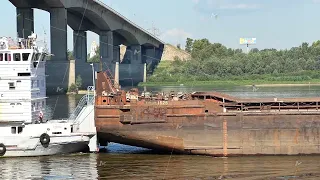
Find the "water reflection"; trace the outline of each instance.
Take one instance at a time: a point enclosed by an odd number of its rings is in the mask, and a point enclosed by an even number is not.
[[[76,108],[77,104],[83,95],[52,95],[54,96],[49,96],[49,98],[47,100],[47,106],[46,110],[48,117],[48,119],[64,119],[69,117],[70,113]]]
[[[0,158],[0,179],[98,179],[98,174],[96,166],[97,154],[76,154],[78,155],[58,156],[30,157],[26,158]]]
[[[99,154],[97,159],[98,167],[98,173],[100,178],[115,179],[200,179],[241,179],[245,180],[258,179],[317,179],[320,177],[318,160],[319,161],[320,157],[302,157],[303,164],[300,164],[299,171],[295,166],[296,161],[301,157],[291,156],[287,157],[283,156],[255,157],[216,158],[204,156],[194,156],[174,155],[171,157],[166,155],[144,154]]]
[[[107,153],[63,156],[56,156],[33,158],[0,158],[0,179],[103,179],[195,179],[244,179],[248,180],[253,179],[320,179],[319,170],[320,166],[319,162],[320,156],[278,156],[256,157],[218,158],[214,158],[205,156],[159,155],[140,148],[124,146],[116,144],[109,144]],[[254,92],[251,86],[225,87],[183,87],[185,86],[171,87],[147,87],[146,90],[156,92],[161,91],[165,92],[176,91],[188,92],[199,91],[217,91],[240,97],[316,97],[320,95],[320,86],[302,87],[260,87]],[[51,118],[67,118],[83,95],[70,96],[62,95],[60,96],[50,96],[47,103]],[[140,92],[144,90],[144,87],[139,88]]]
[[[0,179],[97,179],[122,179],[126,180],[139,179],[237,179],[241,180],[266,179],[320,179],[319,165],[320,156],[278,156],[256,157],[243,157],[215,158],[207,156],[167,155],[150,154],[148,151],[143,152],[139,151],[140,154],[133,153],[118,153],[84,154],[23,158],[0,158]]]

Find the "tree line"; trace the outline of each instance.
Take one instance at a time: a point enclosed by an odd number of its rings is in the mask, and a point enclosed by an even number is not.
[[[266,49],[260,50],[256,48],[251,49],[249,53],[242,52],[242,49],[231,49],[219,43],[212,43],[207,39],[194,40],[187,37],[185,50],[191,54],[191,58],[185,61],[183,61],[176,57],[169,66],[158,68],[154,71],[153,75],[149,77],[149,81],[154,82],[163,82],[190,81],[231,80],[247,80],[262,79],[270,81],[301,81],[320,78],[320,74],[316,71],[320,69],[320,41],[316,41],[310,45],[305,42],[298,47],[294,47],[290,49],[281,50],[271,49]]]

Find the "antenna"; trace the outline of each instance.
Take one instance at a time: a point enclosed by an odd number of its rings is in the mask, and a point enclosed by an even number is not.
[[[158,36],[157,37],[161,35],[159,28],[157,28],[155,27],[153,22],[152,23],[152,27],[149,29],[146,30],[150,31],[154,36]]]

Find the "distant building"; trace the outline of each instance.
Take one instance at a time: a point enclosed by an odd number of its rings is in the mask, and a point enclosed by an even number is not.
[[[91,44],[91,46],[89,58],[91,58],[95,56],[96,55],[96,51],[98,47],[96,42],[94,40]]]

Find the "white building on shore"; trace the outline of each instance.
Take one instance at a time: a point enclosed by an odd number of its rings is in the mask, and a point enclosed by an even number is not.
[[[96,55],[96,51],[98,47],[97,43],[94,41],[91,43],[90,53],[89,58],[91,58],[95,56]]]

